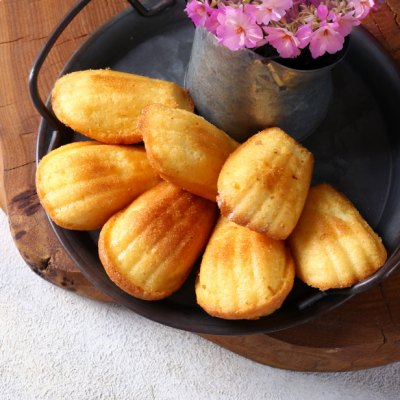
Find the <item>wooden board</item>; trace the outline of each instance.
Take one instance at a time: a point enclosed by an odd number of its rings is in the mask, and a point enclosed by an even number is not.
[[[0,206],[8,215],[11,233],[18,249],[29,267],[42,278],[62,288],[81,295],[105,301],[111,301],[83,277],[62,249],[51,229],[44,212],[39,203],[34,184],[36,135],[40,118],[29,98],[27,82],[28,73],[38,51],[53,28],[76,0],[55,1],[51,0],[1,0],[0,5],[0,58],[2,62],[0,101],[0,129],[2,161],[0,172]],[[380,285],[355,297],[341,307],[307,324],[275,333],[242,337],[228,337],[202,336],[228,349],[258,362],[280,368],[304,371],[347,371],[374,367],[400,361],[400,299],[397,293],[400,286],[400,269]],[[76,49],[92,31],[129,4],[124,0],[93,0],[78,16],[62,35],[51,52],[42,69],[39,81],[39,86],[42,97],[46,98],[61,68]],[[379,11],[371,13],[363,23],[389,51],[400,67],[400,1],[388,0],[383,4],[379,4]]]

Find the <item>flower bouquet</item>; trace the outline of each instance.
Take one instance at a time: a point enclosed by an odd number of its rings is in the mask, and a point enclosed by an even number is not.
[[[223,45],[233,51],[246,48],[251,49],[265,57],[288,59],[298,58],[301,63],[312,66],[314,60],[326,54],[326,64],[330,63],[329,56],[342,50],[346,36],[350,34],[352,27],[360,24],[360,20],[364,18],[374,6],[374,0],[328,0],[324,2],[317,0],[305,0],[301,1],[285,0],[210,0],[191,0],[185,10],[196,26],[203,26]],[[317,68],[321,65],[319,61]]]
[[[195,104],[199,114],[240,142],[268,126],[278,126],[297,140],[302,140],[317,128],[328,112],[333,90],[331,71],[344,57],[349,46],[348,36],[354,26],[358,25],[374,6],[374,0],[285,0],[189,0],[185,9],[196,27],[195,36],[185,84]]]

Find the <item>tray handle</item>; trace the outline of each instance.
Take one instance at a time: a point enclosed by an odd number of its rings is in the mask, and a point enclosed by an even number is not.
[[[54,129],[53,135],[49,149],[50,151],[55,146],[61,134],[65,131],[66,127],[59,121],[45,105],[39,94],[38,87],[38,75],[43,64],[48,54],[56,41],[69,24],[75,17],[91,0],[78,0],[68,12],[60,21],[48,37],[39,52],[31,68],[29,76],[29,90],[32,101],[36,109],[41,115]],[[174,4],[177,0],[162,0],[147,10],[138,0],[127,0],[130,5],[141,15],[145,17],[150,17],[155,15],[166,8]]]

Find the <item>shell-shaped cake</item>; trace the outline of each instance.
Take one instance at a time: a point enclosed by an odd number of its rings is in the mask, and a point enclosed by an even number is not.
[[[99,253],[101,261],[110,279],[123,290],[133,296],[146,300],[157,300],[165,298],[180,288],[188,276],[194,264],[204,249],[211,232],[214,226],[218,210],[215,203],[187,192],[167,182],[162,182],[138,198],[128,207],[111,218],[104,226],[100,234],[99,245]]]
[[[217,200],[223,216],[240,225],[278,240],[287,238],[294,228],[302,211],[310,185],[313,166],[313,157],[311,153],[279,128],[268,128],[252,137],[231,154],[222,168],[218,181],[218,196]]]
[[[150,162],[160,175],[164,179],[190,192],[216,202],[218,176],[226,158],[240,145],[225,133],[211,124],[201,117],[183,110],[169,108],[159,104],[154,104],[144,108],[138,124],[141,130]]]
[[[137,127],[137,121],[143,108],[148,104],[161,103],[173,108],[181,108],[193,112],[194,106],[187,91],[174,83],[131,74],[108,70],[88,70],[75,72],[64,76],[57,81],[52,92],[52,107],[54,112],[59,120],[79,133],[104,143],[115,144],[129,144],[142,142],[141,132]]]
[[[235,224],[224,217],[220,217],[214,230],[203,257],[199,274],[195,286],[198,304],[210,315],[226,319],[255,319],[270,314],[280,307],[293,286],[295,273],[294,263],[289,248],[285,246],[284,241],[278,241]]]
[[[370,276],[386,262],[387,254],[381,240],[346,197],[324,182],[310,189],[303,212],[296,227],[288,240],[296,264],[296,275],[307,284],[321,290],[348,287]]]
[[[36,185],[39,198],[42,205],[52,220],[60,226],[64,228],[76,230],[92,230],[101,228],[110,217],[130,203],[142,193],[159,183],[161,179],[151,166],[148,160],[143,146],[121,146],[101,144],[97,142],[88,141],[68,144],[51,152],[40,161],[36,173]]]

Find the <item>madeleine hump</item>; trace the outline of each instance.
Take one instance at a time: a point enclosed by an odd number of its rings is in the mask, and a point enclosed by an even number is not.
[[[38,166],[36,173],[36,185],[39,198],[42,205],[52,220],[58,225],[66,229],[81,230],[89,230],[100,229],[111,216],[126,206],[141,194],[160,182],[161,179],[151,166],[148,160],[143,146],[127,146],[107,145],[96,142],[87,141],[68,144],[57,149],[44,156]]]
[[[138,125],[142,132],[146,149],[150,162],[162,178],[192,193],[216,202],[218,177],[224,163],[228,157],[239,145],[236,141],[231,138],[224,132],[208,122],[203,118],[187,111],[178,109],[174,109],[158,104],[152,104],[143,109]]]
[[[137,75],[107,70],[90,70],[70,73],[57,80],[52,93],[52,109],[59,120],[79,133],[104,143],[113,144],[130,144],[142,142],[141,132],[137,127],[137,121],[143,108],[148,104],[161,103],[173,108],[181,108],[193,112],[194,106],[187,91],[174,83],[145,77]]]
[[[296,275],[307,284],[324,291],[331,288],[340,288],[349,287],[369,277],[385,263],[387,254],[381,240],[346,197],[324,182],[310,189],[303,212],[296,227],[288,240],[296,264]]]
[[[220,217],[205,251],[195,286],[198,304],[208,313],[213,316],[226,319],[255,319],[270,314],[279,308],[293,287],[295,272],[294,263],[289,248],[285,246],[284,241],[278,241],[244,227],[237,225],[226,218]]]
[[[278,240],[286,239],[293,230],[299,218],[305,203],[311,180],[314,159],[311,153],[280,129],[275,127],[266,129],[250,138],[229,156],[222,169],[218,181],[218,196],[217,200],[223,216],[240,225]]]
[[[168,182],[162,182],[138,198],[128,207],[111,218],[104,226],[100,234],[99,243],[99,251],[100,259],[107,273],[112,281],[123,290],[133,296],[145,300],[160,300],[170,295],[181,287],[188,276],[194,264],[203,251],[214,226],[218,211],[217,205],[210,201],[187,192]]]

